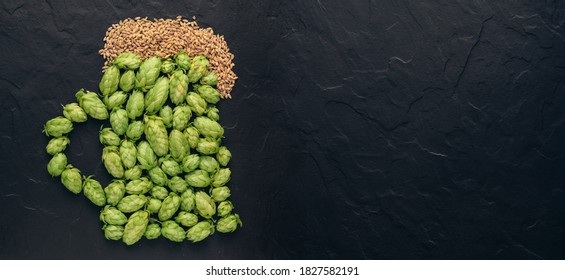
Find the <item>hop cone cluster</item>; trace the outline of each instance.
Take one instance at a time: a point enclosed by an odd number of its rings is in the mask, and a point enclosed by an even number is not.
[[[228,166],[232,156],[228,148],[222,145],[224,130],[219,121],[219,110],[214,106],[221,98],[216,88],[217,75],[208,70],[209,64],[207,58],[201,55],[192,58],[183,51],[171,59],[152,57],[143,61],[136,54],[124,53],[117,57],[103,75],[99,85],[100,94],[82,89],[75,94],[77,101],[63,106],[62,115],[47,121],[44,127],[44,133],[52,138],[47,145],[46,151],[51,157],[47,167],[49,174],[60,179],[63,185],[74,194],[82,194],[96,206],[101,207],[100,218],[103,225],[101,233],[109,240],[120,240],[129,246],[143,239],[165,238],[175,242],[199,242],[216,232],[227,233],[234,231],[243,225],[230,200],[231,192],[227,185],[231,177],[231,171]],[[115,179],[105,186],[91,176],[83,176],[78,168],[68,163],[64,152],[70,143],[68,135],[74,129],[76,124],[87,121],[88,117],[99,120],[108,120],[110,124],[100,129],[99,140],[103,146],[101,160],[105,169]]]

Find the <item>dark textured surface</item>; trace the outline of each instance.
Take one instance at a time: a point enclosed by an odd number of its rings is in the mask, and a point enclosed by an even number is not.
[[[312,259],[512,259],[565,259],[565,3],[561,1],[415,1],[228,1],[177,1],[173,4],[99,1],[1,1],[0,6],[0,94],[1,118],[0,257],[10,259]],[[103,61],[98,54],[106,28],[120,19],[137,16],[174,17],[180,14],[188,18],[196,15],[200,23],[224,35],[234,54],[238,79],[233,92],[234,100],[220,104],[222,122],[226,127],[225,143],[233,152],[231,188],[234,202],[245,223],[244,229],[229,235],[216,234],[201,244],[174,244],[165,240],[143,241],[130,248],[104,239],[96,208],[82,196],[75,197],[45,171],[49,156],[43,151],[48,139],[41,132],[44,122],[62,113],[60,105],[74,101],[74,93],[81,87],[96,90]],[[96,137],[102,122],[92,121],[76,126],[68,154],[71,164],[107,183],[109,178],[100,162],[101,147]]]

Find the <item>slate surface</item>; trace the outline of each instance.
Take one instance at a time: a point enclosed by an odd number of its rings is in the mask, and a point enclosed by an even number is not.
[[[228,1],[175,1],[167,4],[151,1],[40,1],[3,0],[0,4],[0,101],[1,111],[0,257],[4,259],[534,259],[564,259],[565,250],[565,1],[413,1]],[[225,143],[233,152],[231,188],[234,202],[245,223],[244,229],[229,235],[216,234],[201,244],[175,244],[162,239],[129,247],[103,239],[97,208],[81,196],[75,197],[45,171],[49,156],[43,151],[48,139],[41,132],[44,122],[62,113],[60,105],[72,102],[78,88],[96,89],[103,60],[98,54],[106,28],[123,18],[139,16],[170,17],[197,17],[200,23],[224,35],[235,55],[235,72],[240,76],[233,91],[234,100],[220,104],[222,122],[226,128]],[[100,161],[101,148],[96,137],[101,121],[76,126],[67,155],[80,170],[106,182],[110,179]]]

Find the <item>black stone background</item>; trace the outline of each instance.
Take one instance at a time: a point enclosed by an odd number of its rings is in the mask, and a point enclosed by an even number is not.
[[[175,1],[28,1],[4,0],[0,2],[0,143],[2,147],[0,193],[0,257],[4,259],[539,259],[563,259],[565,255],[565,2],[545,0],[459,1],[438,0],[358,1]],[[73,195],[45,171],[49,157],[44,151],[48,138],[40,133],[46,120],[61,114],[61,105],[74,101],[74,94],[80,87],[97,90],[103,59],[98,54],[107,27],[123,18],[141,16],[171,18],[196,16],[201,26],[209,26],[224,35],[235,57],[235,70],[239,77],[232,94],[234,100],[220,102],[221,118],[226,130],[224,143],[232,150],[232,199],[245,224],[241,230],[229,235],[216,234],[200,244],[175,244],[164,239],[143,241],[131,247],[104,239],[98,217],[99,209],[81,196]],[[68,159],[83,172],[107,183],[110,178],[102,166],[98,130],[102,122],[93,120],[77,126],[72,133]]]

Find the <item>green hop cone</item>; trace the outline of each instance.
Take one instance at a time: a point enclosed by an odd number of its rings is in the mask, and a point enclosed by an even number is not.
[[[105,70],[102,78],[99,84],[99,89],[103,96],[106,96],[111,94],[117,91],[119,82],[120,80],[120,72],[118,67],[114,66],[110,66]]]
[[[148,170],[149,170],[157,166],[158,163],[157,158],[154,152],[149,143],[145,141],[142,141],[138,144],[137,149],[137,158],[140,165],[143,169]]]
[[[145,238],[149,240],[157,239],[161,234],[161,228],[159,224],[154,223],[148,225],[144,234]]]
[[[159,76],[161,71],[161,60],[158,56],[154,56],[149,58],[142,62],[137,73],[136,78],[136,88],[145,91],[150,89],[154,86],[155,82]]]
[[[128,195],[124,197],[123,197],[117,205],[118,210],[119,210],[124,213],[131,213],[136,211],[142,208],[147,204],[148,200],[148,198],[143,195]]]
[[[170,80],[170,84],[169,93],[172,104],[178,105],[185,101],[188,90],[188,83],[189,85],[188,77],[184,74],[182,70],[177,70],[173,72]]]
[[[223,186],[221,187],[213,188],[211,191],[211,197],[212,197],[214,201],[219,202],[225,201],[226,199],[230,197],[231,193],[229,188],[227,186]]]
[[[182,211],[178,213],[178,214],[175,218],[175,222],[183,226],[187,227],[191,227],[197,224],[198,222],[198,216],[188,212]]]
[[[67,165],[64,171],[62,171],[61,176],[61,181],[62,183],[67,189],[75,194],[81,193],[83,184],[82,183],[82,177],[79,170],[71,165],[69,165],[71,164]]]
[[[229,233],[233,232],[237,229],[238,225],[242,228],[243,224],[240,219],[238,214],[231,214],[226,216],[219,219],[216,225],[216,229],[218,232],[225,233]]]
[[[136,141],[140,139],[144,132],[144,130],[145,126],[143,122],[139,120],[130,123],[126,131],[126,137],[132,141]]]
[[[216,158],[220,165],[225,167],[226,166],[227,166],[231,158],[231,153],[225,146],[221,146],[219,149],[217,155],[216,153]]]
[[[213,108],[209,108],[206,113],[206,116],[210,119],[217,122],[220,120],[219,111],[216,107],[211,107]]]
[[[95,119],[102,120],[106,120],[109,116],[108,111],[104,103],[100,99],[96,93],[92,92],[85,92],[83,88],[75,94],[76,99],[78,100],[79,104],[87,114],[91,117]]]
[[[185,177],[186,182],[191,186],[201,188],[206,187],[210,185],[211,179],[209,176],[208,172],[207,172],[203,170],[195,170],[186,174]]]
[[[46,152],[51,155],[54,155],[58,153],[62,153],[70,143],[70,141],[68,137],[62,136],[61,137],[57,137],[50,140],[47,145],[46,148]]]
[[[161,186],[154,186],[151,191],[151,196],[154,198],[161,200],[165,199],[169,194],[168,190],[165,187]]]
[[[124,92],[130,92],[135,86],[135,72],[132,70],[126,70],[122,75],[120,79],[119,84],[120,89]]]
[[[209,72],[201,78],[200,83],[203,85],[216,86],[218,82],[218,78],[216,74],[213,72]]]
[[[183,50],[182,49],[179,53],[174,56],[175,61],[179,68],[185,70],[189,70],[191,65],[190,58],[188,54]]]
[[[108,146],[103,149],[102,159],[105,167],[109,174],[116,178],[120,179],[124,177],[124,169],[119,152],[118,147],[112,146]]]
[[[133,180],[141,178],[142,172],[143,170],[140,165],[137,165],[129,169],[125,170],[124,174],[124,178],[127,180]]]
[[[224,133],[224,129],[222,127],[218,122],[214,121],[207,117],[201,116],[203,117],[198,117],[194,120],[193,124],[196,129],[205,137],[216,138],[220,138],[222,137]]]
[[[180,194],[184,193],[187,189],[188,188],[188,184],[185,180],[180,177],[176,176],[173,176],[168,182],[168,186],[171,190]]]
[[[84,178],[83,187],[83,192],[86,197],[94,204],[97,206],[101,207],[105,205],[106,205],[106,198],[104,190],[101,185],[97,180],[93,179],[89,176]]]
[[[162,201],[158,199],[154,198],[150,198],[147,207],[147,209],[150,213],[154,214],[158,213],[161,207],[162,203]]]
[[[141,59],[139,55],[131,53],[132,52],[126,52],[122,53],[113,60],[110,64],[116,66],[121,69],[131,70],[135,70],[139,68],[141,64]]]
[[[198,131],[195,127],[191,126],[190,126],[186,129],[185,129],[184,133],[189,145],[191,149],[196,149],[200,140]]]
[[[156,184],[156,185],[163,186],[167,184],[167,180],[168,180],[167,176],[163,170],[159,167],[157,166],[148,171],[149,176],[152,182]]]
[[[175,67],[175,63],[169,59],[163,61],[161,67],[161,72],[165,74],[168,74],[174,71]]]
[[[146,229],[149,222],[149,217],[150,213],[147,211],[137,211],[129,217],[127,224],[125,226],[123,235],[122,239],[125,244],[131,245],[139,241],[145,232]]]
[[[48,136],[57,137],[59,137],[69,133],[73,130],[73,126],[72,121],[62,116],[58,116],[46,122],[43,132]]]
[[[191,83],[195,83],[199,80],[201,79],[208,69],[209,65],[210,65],[208,60],[205,56],[201,55],[197,55],[193,60],[188,73],[189,80]]]
[[[186,102],[190,108],[192,112],[196,114],[197,116],[201,116],[205,113],[207,106],[207,104],[205,100],[199,95],[193,92],[189,92],[186,98]]]
[[[158,213],[158,216],[159,220],[164,221],[169,220],[178,210],[180,206],[181,200],[179,196],[176,193],[172,192],[163,201],[160,209]]]
[[[209,195],[202,191],[197,191],[195,194],[195,200],[196,212],[201,216],[207,219],[213,218],[212,217],[215,213],[216,215],[216,205],[212,198]]]
[[[100,130],[99,137],[100,143],[107,146],[119,146],[121,141],[120,137],[110,128],[103,128]]]
[[[206,100],[206,102],[213,104],[215,104],[219,102],[220,98],[220,94],[217,90],[212,87],[208,85],[200,85],[197,90],[201,97]]]
[[[210,155],[215,154],[218,152],[219,148],[219,141],[218,139],[210,138],[201,138],[198,142],[196,149],[199,153],[206,155]]]
[[[231,176],[231,170],[228,168],[221,168],[212,178],[211,186],[212,185],[214,187],[219,187],[225,185],[230,180]]]
[[[122,91],[117,91],[111,94],[112,95],[104,96],[103,99],[104,103],[107,109],[110,110],[121,108],[123,104],[127,101],[128,95]]]
[[[126,130],[127,130],[129,121],[126,110],[118,108],[113,110],[110,115],[110,123],[112,128],[116,134],[121,135],[125,134]]]
[[[47,166],[48,173],[53,177],[55,177],[60,176],[67,166],[67,158],[65,154],[61,153],[57,153],[52,157]]]
[[[160,77],[155,83],[155,84],[147,93],[145,97],[145,109],[146,113],[150,114],[154,114],[158,112],[167,100],[169,93],[169,79],[166,77]]]
[[[78,103],[69,103],[63,107],[63,115],[72,122],[79,123],[81,123],[87,121],[87,116],[86,112],[82,109]]]
[[[125,168],[132,168],[136,165],[137,161],[137,150],[135,144],[131,141],[127,140],[123,140],[120,145],[119,150],[120,157]]]
[[[218,216],[223,217],[229,215],[234,208],[232,203],[231,202],[226,200],[219,203],[217,207],[217,212]]]
[[[159,111],[159,118],[160,116],[166,128],[168,128],[172,127],[173,115],[173,111],[171,107],[167,105],[164,105]]]
[[[190,106],[183,105],[179,105],[174,108],[173,113],[173,128],[180,131],[184,130],[188,125],[190,119],[192,115],[191,111],[189,107]]]
[[[203,170],[211,174],[216,172],[220,167],[219,168],[219,164],[215,158],[208,156],[201,156],[200,159],[199,169]]]
[[[101,221],[106,224],[115,225],[122,225],[126,224],[128,219],[127,218],[124,213],[123,213],[116,208],[108,205],[106,205],[100,213],[100,221]]]
[[[168,155],[167,156],[161,159],[161,168],[166,174],[170,176],[174,176],[178,175],[183,172],[179,164],[173,159]]]
[[[116,206],[124,196],[125,192],[125,184],[123,180],[113,180],[104,190],[107,204],[112,206]]]
[[[193,190],[189,188],[189,189],[182,193],[181,198],[181,203],[180,207],[182,211],[184,211],[189,212],[193,210],[195,205],[195,197],[194,192]]]
[[[186,155],[190,154],[190,147],[187,139],[183,133],[180,130],[172,129],[169,135],[169,148],[171,156],[177,161],[182,161]]]
[[[197,168],[198,168],[200,162],[200,158],[198,155],[194,154],[186,155],[182,162],[181,167],[183,171],[187,173],[193,171]]]
[[[114,241],[122,239],[124,231],[124,227],[120,225],[104,225],[102,229],[103,229],[105,238],[108,240],[114,240]]]
[[[162,236],[172,241],[176,242],[180,242],[184,241],[185,237],[185,230],[175,222],[170,220],[162,223],[161,228],[161,232]]]
[[[187,239],[194,243],[199,242],[203,240],[214,233],[214,225],[209,221],[203,221],[198,223],[194,226],[189,229],[186,234]]]
[[[142,91],[134,90],[130,97],[129,98],[126,104],[126,110],[130,119],[134,119],[141,116],[143,114],[145,106],[145,99],[144,95]]]
[[[168,134],[165,126],[161,118],[156,116],[145,116],[145,136],[151,147],[157,156],[165,156],[168,152],[169,147]]]
[[[126,193],[131,194],[138,194],[136,195],[144,194],[148,192],[153,188],[153,184],[149,179],[145,177],[141,177],[140,179],[133,180],[128,182],[125,187]]]

